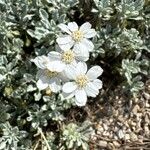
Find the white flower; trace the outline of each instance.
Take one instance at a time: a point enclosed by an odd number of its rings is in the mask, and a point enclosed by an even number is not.
[[[62,72],[62,70],[63,64],[61,63],[57,63],[57,65],[54,64],[53,66],[53,64],[54,62],[50,59],[51,58],[43,55],[42,56],[38,56],[34,59],[30,60],[33,62],[34,62],[37,67],[41,69],[49,69],[51,71],[56,72],[54,71],[58,72]]]
[[[41,69],[46,69],[48,64],[49,64],[50,61],[48,57],[44,55],[40,56],[38,56],[34,59],[30,60],[33,62],[34,62],[37,67]]]
[[[87,61],[89,56],[84,56],[84,54],[79,53],[74,50],[75,49],[66,50],[56,49],[58,50],[57,52],[55,51],[49,52],[48,56],[52,63],[51,62],[48,66],[48,69],[52,70],[50,69],[53,68],[58,68],[59,66],[59,70],[65,71],[65,72],[67,75],[69,71],[70,73],[70,68],[71,70],[73,66],[74,68],[77,64],[77,62],[82,61],[80,62],[85,61]]]
[[[39,90],[43,90],[48,88],[53,92],[55,93],[61,90],[61,81],[60,74],[58,72],[54,71],[50,71],[47,69],[40,69],[37,74],[37,78],[39,79],[37,82],[37,86]]]
[[[51,91],[56,93],[57,92],[61,89],[61,75],[58,71],[57,73],[58,67],[57,70],[53,68],[51,69],[53,70],[48,70],[48,67],[50,63],[51,63],[49,58],[43,55],[44,56],[39,56],[32,60],[31,61],[35,63],[38,68],[40,68],[37,74],[37,78],[39,79],[37,82],[37,86],[39,90],[43,90],[49,88]]]
[[[96,66],[92,67],[88,72],[87,69],[87,65],[84,63],[79,62],[74,70],[74,72],[72,68],[72,72],[69,73],[68,76],[73,81],[65,83],[62,88],[63,92],[67,94],[68,94],[69,98],[75,96],[75,103],[79,106],[83,106],[85,105],[87,100],[87,96],[96,97],[100,91],[98,90],[102,88],[102,84],[101,80],[97,79],[102,73],[103,71],[101,67],[100,66]]]
[[[87,22],[82,25],[80,26],[82,27],[78,27],[78,26],[75,22],[71,22],[69,23],[68,24],[68,25],[63,24],[59,24],[58,26],[62,31],[67,33],[66,35],[62,35],[62,36],[57,38],[57,42],[59,45],[61,49],[69,49],[74,46],[75,49],[79,51],[82,51],[82,53],[86,53],[90,51],[93,51],[94,47],[93,43],[89,40],[91,38],[95,36],[96,34],[96,33],[95,29],[91,29],[91,24]]]

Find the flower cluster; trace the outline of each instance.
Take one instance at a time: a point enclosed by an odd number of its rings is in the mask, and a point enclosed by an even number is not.
[[[37,83],[37,87],[41,90],[47,89],[52,92],[56,93],[62,91],[64,98],[71,98],[75,96],[75,103],[79,106],[84,106],[87,101],[87,96],[94,97],[98,95],[99,91],[102,87],[102,83],[101,80],[97,79],[103,72],[102,68],[99,66],[95,66],[88,70],[87,71],[87,66],[85,62],[89,59],[89,52],[93,51],[94,46],[90,39],[96,35],[96,31],[91,28],[91,24],[87,22],[79,27],[75,22],[71,22],[67,24],[69,25],[61,24],[57,26],[62,30],[63,34],[57,38],[57,42],[56,51],[49,52],[47,56],[39,56],[32,60],[36,65],[39,69],[37,76],[38,80]]]

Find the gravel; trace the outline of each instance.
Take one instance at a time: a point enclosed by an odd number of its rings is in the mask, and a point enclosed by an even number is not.
[[[111,94],[109,98],[109,103],[111,103],[112,115],[108,116],[103,113],[102,111],[104,110],[105,104],[100,104],[95,116],[99,116],[95,118],[96,122],[97,122],[95,126],[96,132],[95,136],[96,138],[95,142],[98,148],[94,148],[100,150],[98,149],[104,148],[112,150],[113,149],[125,149],[123,148],[130,149],[135,148],[136,146],[143,150],[148,148],[150,150],[150,81],[147,81],[146,84],[145,89],[139,93],[136,97],[130,99],[118,90],[114,91],[112,96]],[[117,92],[118,96],[114,96]],[[102,113],[106,116],[104,116],[98,114],[103,114]]]

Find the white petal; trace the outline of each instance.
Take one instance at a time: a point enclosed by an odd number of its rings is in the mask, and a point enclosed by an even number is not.
[[[80,47],[78,43],[76,44],[75,45],[73,50],[75,53],[76,60],[81,61],[87,61],[89,58],[89,51],[88,51],[85,49],[79,49],[79,47]]]
[[[76,90],[77,86],[75,82],[68,82],[64,84],[62,88],[63,92],[68,93],[70,93]]]
[[[64,82],[69,82],[70,80],[67,76],[65,72],[66,71],[63,71],[58,74],[58,78]]]
[[[61,44],[59,45],[61,49],[65,49],[64,50],[66,49],[67,50],[71,48],[74,44],[74,41],[71,42],[67,44]]]
[[[81,61],[85,61],[84,62],[88,61],[89,57],[88,53],[87,56],[83,55],[80,55],[76,56],[76,59],[79,61],[77,62]],[[83,52],[83,51],[82,50],[82,52]],[[84,54],[85,54],[85,53],[84,52]]]
[[[96,33],[95,29],[91,29],[87,31],[84,35],[85,38],[90,38],[94,37],[97,33]]]
[[[72,93],[66,93],[62,92],[62,96],[63,96],[62,100],[67,99],[73,98],[74,96],[74,92]]]
[[[87,66],[86,63],[82,62],[80,62],[77,64],[76,71],[77,75],[82,75],[86,74],[87,70]]]
[[[74,32],[72,31],[77,31],[78,30],[78,26],[76,22],[70,22],[69,24],[68,22],[68,27],[70,30],[70,31]]]
[[[99,66],[93,66],[92,69],[91,67],[87,73],[88,78],[92,80],[96,79],[98,77],[103,73],[103,69]]]
[[[64,70],[65,66],[65,64],[61,61],[54,61],[50,63],[47,65],[48,70],[52,71],[61,72]]]
[[[40,79],[44,82],[46,82],[44,83],[48,82],[49,78],[46,73],[46,69],[42,70],[44,69],[39,69],[41,70],[38,70],[36,77]]]
[[[38,70],[38,71],[36,75],[37,78],[39,79],[43,74],[43,69],[42,69]]]
[[[88,96],[95,97],[98,95],[99,91],[97,87],[98,86],[96,86],[91,82],[89,82],[86,87],[85,90]]]
[[[49,82],[49,86],[51,90],[55,93],[56,93],[61,90],[61,84],[59,79],[55,78],[51,79]]]
[[[71,42],[72,41],[72,37],[69,35],[64,35],[59,37],[56,39],[56,40],[58,44],[67,44]]]
[[[72,80],[75,80],[77,76],[78,75],[76,71],[76,67],[72,65],[68,66],[64,69],[64,70],[67,77]]]
[[[55,51],[52,51],[48,53],[48,58],[49,56],[50,61],[61,60],[61,54],[60,53]]]
[[[103,84],[102,85],[102,81],[98,79],[96,79],[93,81],[93,85],[98,89],[101,89]]]
[[[71,34],[71,32],[69,30],[67,25],[61,23],[61,24],[58,25],[59,28],[63,31],[69,34]]]
[[[87,23],[82,24],[80,28],[80,31],[84,33],[90,29],[91,29],[91,24],[89,22],[85,22]]]
[[[76,67],[77,65],[77,61],[74,59],[70,65],[69,63],[69,66],[73,66]]]
[[[56,44],[55,46],[55,50],[59,53],[61,53],[63,50],[59,47],[60,46]]]
[[[79,90],[81,89],[79,89],[75,91],[75,99],[76,97],[75,101],[76,105],[81,106],[85,106],[85,105],[87,101],[87,96],[85,91],[84,90],[84,89]]]
[[[48,83],[44,82],[40,79],[39,79],[36,84],[39,90],[43,90],[47,88],[48,87]]]
[[[71,75],[70,79],[75,79],[75,74],[77,63],[78,62],[74,61],[70,64],[67,64],[64,70],[66,75],[69,76],[70,76],[71,73]],[[72,75],[73,73],[73,77]]]
[[[65,36],[57,38],[57,40],[56,40],[59,46],[62,50],[68,50],[74,45],[74,41],[71,36]]]
[[[89,40],[85,38],[81,41],[81,43],[85,49],[91,52],[92,50],[93,52],[94,47],[93,43]]]
[[[66,65],[65,69],[64,70],[64,71],[68,78],[69,76],[69,79],[74,79],[74,78],[73,76],[72,78],[72,73],[73,75],[74,76],[73,72],[74,74],[75,69],[74,66],[70,65]],[[71,77],[70,75],[71,72]]]
[[[41,69],[45,69],[46,67],[46,65],[49,61],[48,57],[47,57],[43,55],[42,56],[38,56],[34,59],[33,59],[30,61],[34,62],[37,67]]]

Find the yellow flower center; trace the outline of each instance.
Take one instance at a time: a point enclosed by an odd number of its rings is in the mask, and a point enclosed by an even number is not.
[[[46,90],[46,95],[47,95],[51,96],[52,92],[52,90],[48,87]]]
[[[62,61],[68,64],[69,64],[74,60],[75,56],[73,51],[69,50],[67,51],[65,51],[62,55]]]
[[[54,71],[45,70],[47,71],[45,72],[48,77],[52,78],[57,76],[58,74],[58,72]]]
[[[76,32],[75,30],[72,34],[73,39],[77,42],[80,42],[83,38],[83,33],[81,31],[77,30]]]
[[[81,88],[85,87],[88,81],[88,79],[86,75],[79,75],[76,80],[76,82],[79,88]]]

